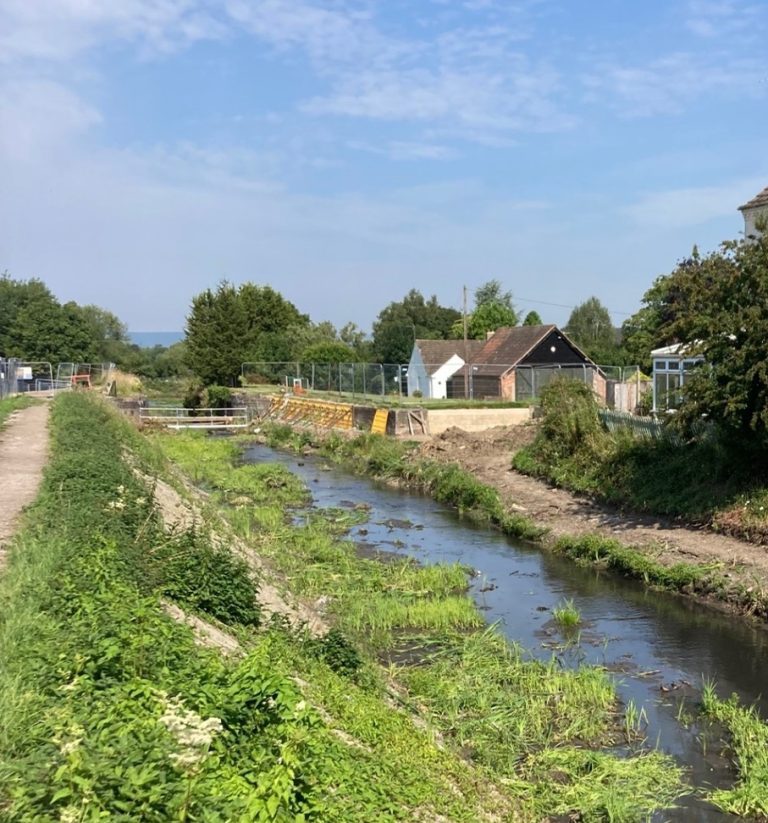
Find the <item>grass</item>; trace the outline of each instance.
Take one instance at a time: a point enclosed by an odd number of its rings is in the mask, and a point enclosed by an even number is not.
[[[657,440],[635,437],[628,429],[609,433],[600,423],[596,404],[589,390],[574,382],[550,385],[542,394],[543,418],[539,433],[534,443],[516,453],[512,465],[519,471],[545,479],[555,485],[636,510],[671,516],[681,516],[693,521],[710,523],[720,530],[759,541],[768,539],[768,473],[752,449],[736,442],[726,442],[708,433],[690,442],[664,437]]]
[[[347,673],[356,659],[338,636],[323,645],[323,654],[303,635],[276,625],[258,630],[237,608],[245,581],[232,563],[215,567],[210,544],[192,534],[166,535],[147,489],[132,469],[149,469],[142,456],[150,446],[99,400],[72,393],[55,400],[51,417],[52,455],[41,493],[14,545],[0,587],[0,817],[24,823],[43,820],[242,821],[389,821],[437,817],[468,822],[498,813],[513,817],[519,804],[504,787],[451,752],[438,749],[431,735],[414,725],[409,713],[388,706],[376,684],[359,686]],[[198,613],[213,613],[240,638],[243,653],[231,661],[197,645],[189,628],[168,618],[160,599],[170,595]],[[278,497],[284,492],[261,473],[258,480]],[[443,576],[444,588],[456,583],[457,571]],[[402,579],[417,592],[412,574],[404,569]],[[249,479],[250,493],[262,491]]]
[[[746,708],[740,705],[736,695],[725,701],[718,698],[713,684],[709,683],[704,686],[702,701],[702,714],[707,718],[722,724],[728,732],[729,738],[727,749],[733,756],[738,774],[738,781],[733,788],[712,790],[708,795],[708,799],[722,810],[736,815],[758,819],[768,819],[768,725],[761,720],[754,707]]]
[[[0,428],[2,428],[10,414],[15,411],[30,407],[40,402],[36,399],[22,395],[15,395],[0,399]]]
[[[249,541],[295,596],[320,604],[344,641],[330,644],[343,663],[350,660],[348,642],[361,662],[353,674],[339,679],[314,641],[307,643],[315,668],[301,672],[309,693],[345,731],[376,754],[372,766],[387,776],[390,760],[381,763],[383,750],[399,761],[399,771],[414,792],[417,776],[429,769],[433,785],[446,772],[435,765],[445,758],[458,757],[493,783],[487,799],[502,818],[538,819],[551,814],[582,814],[584,820],[638,820],[673,803],[681,788],[681,773],[668,757],[646,751],[624,760],[601,750],[623,734],[611,676],[598,667],[564,671],[555,663],[535,663],[505,641],[496,627],[486,627],[474,603],[466,595],[469,570],[457,564],[422,566],[407,557],[383,564],[357,555],[354,544],[339,537],[338,511],[287,519],[283,506],[264,503],[229,505],[223,512],[240,535]],[[326,452],[376,469],[378,476],[414,481],[463,511],[491,521],[499,515],[499,495],[454,469],[442,474],[438,465],[408,466],[401,460],[409,447],[365,436],[349,445],[329,444]],[[159,435],[155,442],[183,465],[195,466],[199,483],[219,496],[231,487],[238,472],[236,455],[216,447],[201,461],[194,435]],[[403,733],[412,723],[415,716],[429,741],[445,740],[443,751]],[[401,658],[400,649],[411,664],[391,667],[385,676],[375,661]],[[468,782],[467,774],[459,780],[453,785],[443,784],[449,796]],[[267,491],[254,486],[248,491],[255,501],[268,498]],[[300,660],[300,652],[292,646],[275,655]],[[394,700],[402,709],[395,713],[382,709],[382,702]],[[281,429],[279,439],[297,441],[296,436]],[[467,819],[482,819],[477,807]],[[381,792],[378,778],[369,789]]]
[[[574,604],[572,600],[567,599],[553,609],[552,614],[554,621],[561,627],[565,629],[572,629],[580,625],[582,621],[581,614]]]

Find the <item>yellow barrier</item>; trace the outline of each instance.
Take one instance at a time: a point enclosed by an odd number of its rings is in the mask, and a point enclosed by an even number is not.
[[[371,430],[372,433],[382,434],[386,434],[387,423],[389,412],[385,409],[377,409],[372,423]]]
[[[293,397],[275,397],[271,399],[270,415],[288,422],[305,423],[329,428],[352,429],[354,424],[353,413],[353,406],[349,404],[343,404],[326,401]]]

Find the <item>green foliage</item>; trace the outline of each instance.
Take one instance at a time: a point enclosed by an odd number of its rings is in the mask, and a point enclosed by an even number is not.
[[[232,408],[232,394],[231,389],[225,386],[212,385],[205,388],[203,399],[203,404],[206,408],[219,409]]]
[[[313,640],[308,644],[311,651],[327,664],[331,670],[345,677],[354,677],[362,667],[363,662],[357,649],[338,628],[332,628],[323,636]]]
[[[260,609],[253,577],[245,561],[236,556],[227,548],[215,545],[208,534],[193,528],[171,536],[151,552],[151,567],[157,578],[157,586],[162,593],[193,611],[209,615],[225,623],[245,625],[258,625],[260,618]]]
[[[322,364],[333,364],[354,362],[359,359],[358,354],[353,348],[344,343],[333,341],[328,341],[310,345],[301,352],[300,359],[302,362]]]
[[[555,622],[559,624],[562,628],[568,629],[572,629],[581,624],[581,615],[571,599],[566,599],[552,610],[552,615]]]
[[[232,668],[194,643],[190,629],[169,619],[159,606],[156,584],[163,584],[162,566],[151,556],[162,536],[147,489],[122,459],[125,445],[138,435],[93,399],[74,393],[57,399],[52,415],[53,454],[39,500],[13,550],[0,586],[0,781],[4,818],[21,821],[95,819],[163,821],[172,820],[307,820],[323,812],[319,719],[302,704],[292,682],[266,661],[249,655]]]
[[[409,363],[415,339],[450,339],[452,324],[461,317],[456,309],[441,306],[434,295],[427,301],[417,289],[413,289],[400,301],[394,301],[381,311],[373,325],[373,352],[378,361],[385,363]]]
[[[593,296],[573,309],[564,330],[573,341],[595,362],[608,365],[623,365],[626,361],[626,356],[619,348],[617,340],[617,331],[614,327],[609,312],[597,297]]]
[[[49,361],[55,363],[62,361],[93,362],[112,360],[127,347],[127,332],[124,325],[112,313],[94,306],[80,306],[73,302],[61,304],[41,280],[33,279],[26,281],[14,280],[7,273],[0,275],[0,305],[4,308],[0,317],[0,356],[15,357],[30,361]]]
[[[708,683],[703,690],[702,715],[723,725],[729,733],[728,747],[735,757],[739,778],[737,784],[730,788],[714,789],[708,793],[708,799],[719,808],[731,814],[758,819],[768,819],[768,813],[768,727],[758,714],[755,707],[746,708],[741,705],[738,696],[734,694],[728,701],[721,700],[716,696],[713,684]]]
[[[648,584],[671,590],[691,592],[698,591],[705,593],[719,589],[722,585],[722,576],[716,567],[680,563],[668,566],[656,561],[646,553],[623,545],[618,541],[593,534],[578,536],[564,536],[555,543],[554,550],[574,559],[582,560],[592,564],[599,564],[631,577],[639,578]]]
[[[288,360],[280,350],[281,338],[291,326],[307,326],[310,318],[299,313],[295,306],[270,287],[245,283],[238,288],[226,282],[221,282],[215,292],[208,289],[194,297],[186,325],[186,354],[188,365],[204,384],[235,385],[243,362],[250,360]]]
[[[523,326],[527,326],[542,325],[543,322],[538,312],[534,310],[527,312],[522,323]]]

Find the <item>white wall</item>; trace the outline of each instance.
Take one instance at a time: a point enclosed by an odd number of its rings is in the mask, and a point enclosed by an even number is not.
[[[433,374],[430,379],[430,397],[438,399],[446,399],[447,395],[447,381],[458,371],[464,366],[465,361],[459,355],[455,354]]]
[[[768,208],[762,207],[755,207],[755,208],[744,210],[743,213],[745,221],[745,237],[749,237],[751,235],[757,235],[758,231],[755,224],[758,217],[761,216],[766,219],[768,219]]]

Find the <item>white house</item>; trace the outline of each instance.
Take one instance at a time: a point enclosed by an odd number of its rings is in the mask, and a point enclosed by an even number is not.
[[[419,392],[423,398],[438,399],[447,399],[448,380],[458,373],[465,365],[465,356],[470,359],[481,349],[485,341],[468,340],[466,344],[461,340],[421,340],[415,340],[407,373],[408,396],[414,396],[414,392]]]
[[[745,237],[755,237],[759,233],[756,227],[756,221],[760,216],[768,220],[768,186],[757,195],[739,208],[744,218],[745,224]]]

